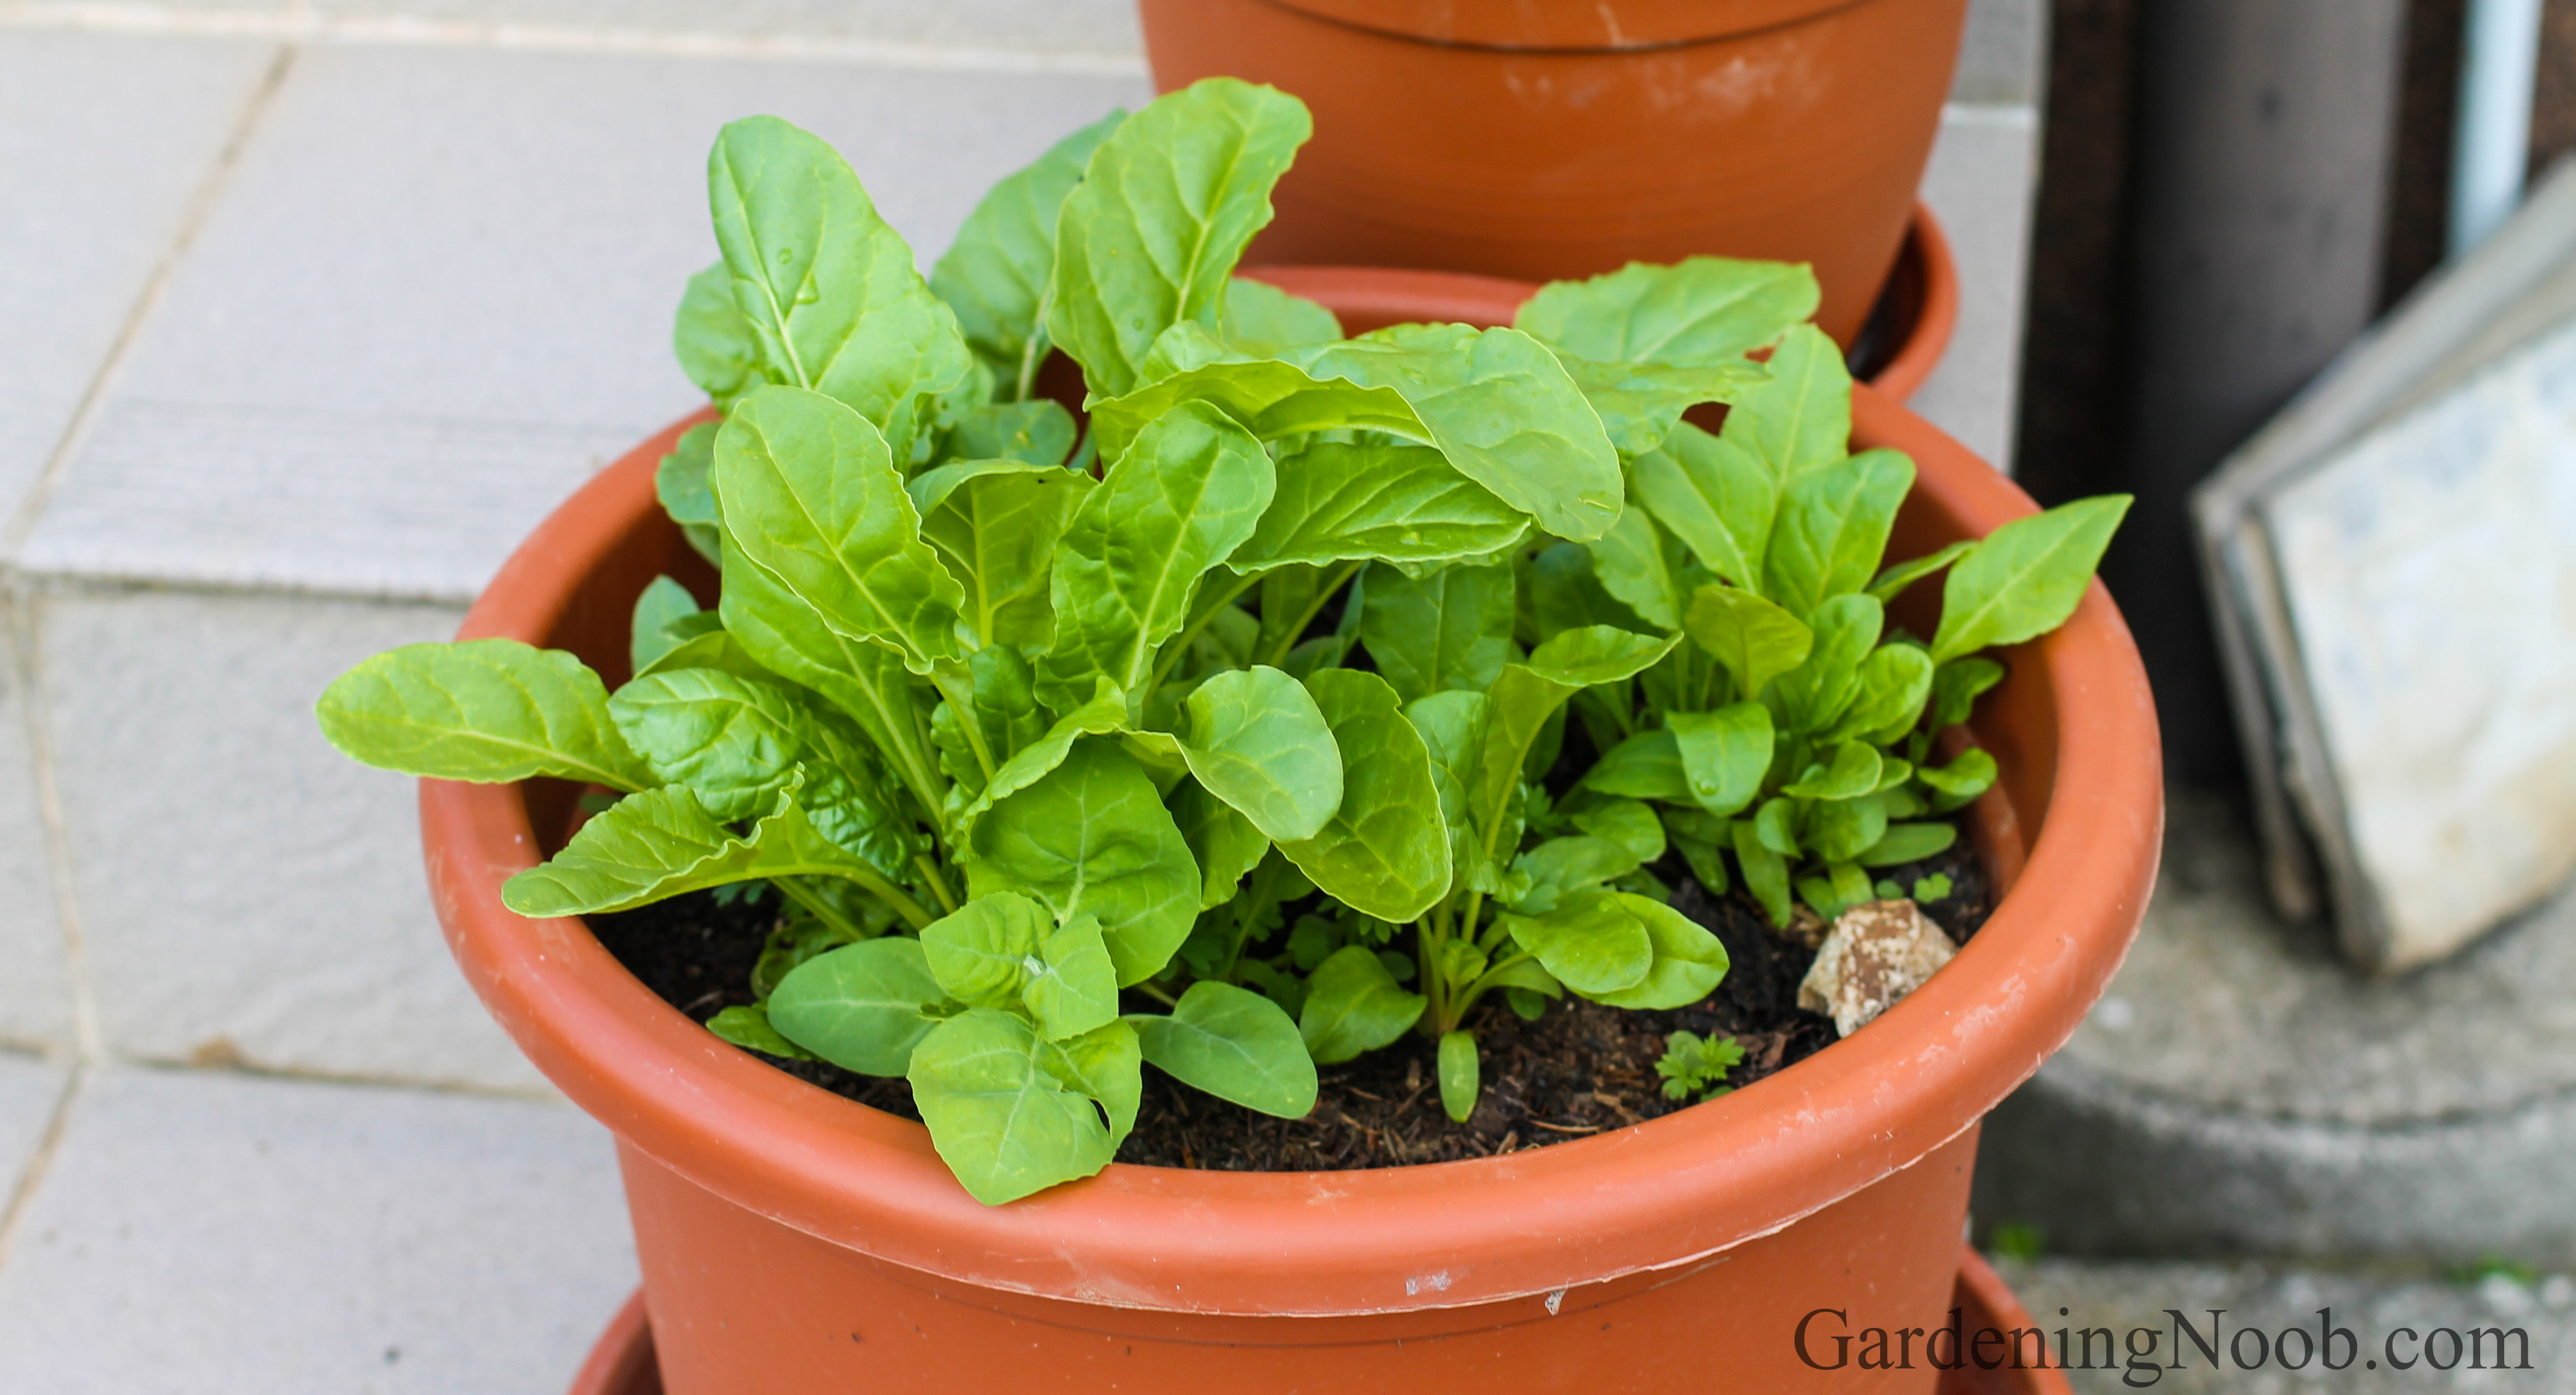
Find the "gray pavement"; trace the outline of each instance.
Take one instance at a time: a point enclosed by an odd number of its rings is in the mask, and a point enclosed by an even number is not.
[[[448,962],[421,881],[409,783],[342,762],[314,734],[308,704],[331,674],[382,646],[445,634],[516,539],[595,469],[694,402],[666,347],[680,283],[715,254],[703,214],[703,151],[723,119],[775,111],[835,141],[927,264],[989,182],[1105,108],[1149,96],[1130,0],[171,0],[0,0],[0,370],[0,575],[9,626],[0,677],[0,1390],[138,1395],[369,1391],[512,1395],[558,1390],[635,1273],[605,1135],[548,1090],[485,1018]],[[1958,339],[1916,405],[1993,460],[2008,464],[2038,83],[2036,0],[1981,0],[1925,193],[1951,230],[1967,287]]]

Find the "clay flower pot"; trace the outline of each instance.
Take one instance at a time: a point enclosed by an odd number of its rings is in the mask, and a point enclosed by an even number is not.
[[[2011,677],[1983,701],[1974,731],[2003,773],[1975,810],[1975,836],[2004,897],[1985,927],[1930,983],[1844,1042],[1719,1100],[1616,1132],[1486,1160],[1360,1172],[1261,1175],[1113,1165],[1096,1177],[997,1208],[974,1202],[934,1154],[925,1128],[816,1089],[718,1040],[638,984],[576,920],[526,921],[502,907],[502,881],[538,860],[573,804],[569,786],[423,783],[421,810],[433,891],[453,949],[476,990],[541,1070],[617,1135],[660,1370],[671,1394],[1212,1389],[1238,1395],[1321,1389],[1778,1393],[1869,1388],[1930,1395],[1939,1371],[1814,1370],[1792,1345],[1798,1320],[1816,1307],[1849,1309],[1853,1325],[1941,1327],[1952,1300],[1979,1119],[2073,1031],[2130,944],[2155,871],[2162,806],[2154,713],[2129,632],[2097,583],[2064,628],[2004,654]],[[652,472],[676,425],[598,476],[539,528],[504,567],[462,630],[574,649],[614,681],[623,673],[629,605],[657,572],[710,580],[654,500]],[[1897,526],[1894,556],[1913,556],[2033,511],[2012,483],[1901,407],[1865,387],[1855,392],[1855,444],[1906,450],[1921,473]],[[1474,298],[1452,278],[1310,276],[1297,285],[1360,326],[1370,316],[1508,318],[1511,295]]]
[[[1315,135],[1273,197],[1279,217],[1251,247],[1250,261],[1439,268],[1544,282],[1706,253],[1813,263],[1825,291],[1817,323],[1846,346],[1861,327],[1896,254],[1946,97],[1964,23],[1965,0],[1589,0],[1585,3],[1460,3],[1456,0],[1140,0],[1154,81],[1164,92],[1222,73],[1296,92],[1314,112]]]

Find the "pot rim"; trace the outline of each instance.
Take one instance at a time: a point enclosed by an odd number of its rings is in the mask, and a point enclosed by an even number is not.
[[[1114,1164],[1100,1174],[996,1209],[974,1202],[935,1155],[925,1128],[823,1091],[723,1043],[640,985],[575,919],[525,920],[501,906],[501,882],[538,859],[523,787],[421,781],[421,819],[433,893],[451,948],[486,1005],[545,1075],[626,1141],[737,1205],[868,1256],[973,1285],[1110,1306],[1239,1315],[1334,1315],[1471,1305],[1690,1262],[1784,1227],[1910,1164],[1975,1123],[2070,1035],[2126,952],[2153,881],[2163,815],[2154,708],[2127,628],[2098,580],[2061,630],[2008,652],[2011,665],[2053,692],[2055,772],[2044,810],[2010,808],[1999,785],[1980,812],[2007,845],[2035,826],[2024,866],[1987,922],[1944,972],[1835,1048],[1711,1102],[1616,1131],[1495,1158],[1364,1171],[1236,1174]],[[517,549],[467,616],[458,637],[510,636],[544,644],[576,585],[655,514],[654,464],[697,415],[667,428],[586,485]],[[1854,443],[1903,449],[1918,462],[1917,494],[1971,535],[2035,511],[2027,496],[1956,442],[1865,385],[1854,388]]]
[[[1387,39],[1430,46],[1542,57],[1594,58],[1736,40],[1809,21],[1829,13],[1870,3],[1903,3],[1899,0],[1610,0],[1589,4],[1461,5],[1455,0],[1256,0],[1322,23]]]

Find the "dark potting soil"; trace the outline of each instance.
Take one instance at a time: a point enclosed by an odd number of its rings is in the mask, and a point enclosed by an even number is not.
[[[1468,1024],[1479,1036],[1483,1090],[1477,1110],[1463,1126],[1449,1121],[1437,1096],[1434,1043],[1414,1035],[1349,1063],[1321,1068],[1319,1102],[1307,1118],[1288,1121],[1253,1112],[1185,1087],[1149,1067],[1137,1127],[1118,1152],[1123,1163],[1245,1171],[1364,1169],[1492,1156],[1572,1139],[1671,1113],[1690,1103],[1666,1099],[1655,1066],[1674,1030],[1735,1039],[1745,1054],[1725,1083],[1739,1088],[1792,1065],[1835,1041],[1831,1020],[1796,1006],[1797,988],[1815,957],[1811,948],[1770,928],[1759,907],[1740,891],[1713,898],[1677,864],[1656,868],[1677,891],[1672,904],[1724,941],[1732,966],[1716,991],[1696,1005],[1667,1011],[1631,1012],[1564,997],[1533,1023],[1497,1001],[1481,1005]],[[775,899],[721,901],[712,893],[697,893],[628,912],[590,918],[593,933],[646,987],[700,1023],[726,1007],[752,1004],[751,972],[779,912]],[[1964,943],[1986,920],[1991,901],[1985,872],[1964,839],[1942,855],[1878,874],[1905,886],[1937,872],[1950,878],[1953,893],[1923,908],[1953,939]],[[917,1120],[908,1083],[762,1055],[781,1070],[860,1103]]]

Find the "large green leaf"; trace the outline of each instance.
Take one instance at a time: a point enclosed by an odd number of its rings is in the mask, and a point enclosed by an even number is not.
[[[1320,442],[1282,457],[1277,466],[1277,492],[1251,537],[1228,561],[1234,571],[1249,572],[1291,563],[1319,564],[1373,558],[1414,565],[1488,556],[1519,542],[1528,531],[1527,517],[1454,469],[1436,449],[1417,445]]]
[[[2018,643],[2054,629],[2071,615],[2131,500],[2127,495],[2111,495],[2077,501],[2005,524],[1977,544],[1953,568],[1945,581],[1942,618],[1931,649],[1935,661],[1947,661],[1992,645]]]
[[[1337,1064],[1392,1043],[1417,1022],[1428,1000],[1399,986],[1374,950],[1356,943],[1336,950],[1313,970],[1299,1017],[1299,1030],[1315,1064]]]
[[[1260,439],[1269,440],[1327,430],[1360,429],[1390,433],[1418,440],[1432,435],[1399,391],[1312,374],[1289,362],[1240,359],[1193,324],[1184,323],[1165,335],[1148,367],[1164,371],[1122,395],[1091,404],[1091,424],[1105,459],[1122,457],[1138,434],[1179,405],[1198,401],[1219,408]],[[1176,351],[1189,351],[1181,363],[1172,362]]]
[[[1142,1059],[1139,1039],[1133,1027],[1123,1019],[1114,1021],[1076,1037],[1046,1043],[1040,1053],[1040,1064],[1061,1084],[1096,1101],[1107,1115],[1113,1147],[1124,1140],[1134,1127],[1142,1098]]]
[[[964,592],[920,536],[920,520],[883,439],[864,417],[829,397],[800,389],[772,387],[752,394],[737,405],[718,437],[713,481],[724,523],[729,557],[737,552],[781,584],[836,633],[890,647],[916,675],[959,653],[956,626]]]
[[[1377,675],[1349,669],[1322,669],[1305,681],[1341,755],[1343,775],[1340,804],[1315,838],[1280,843],[1280,851],[1325,892],[1360,912],[1393,923],[1405,923],[1424,913],[1449,889],[1452,870],[1450,842],[1427,745],[1401,711],[1396,691]]]
[[[1232,899],[1243,878],[1257,866],[1272,844],[1240,811],[1208,791],[1195,780],[1187,780],[1171,793],[1171,810],[1203,878],[1199,909],[1212,909]]]
[[[1638,457],[1631,466],[1631,485],[1637,500],[1709,570],[1741,587],[1761,586],[1765,554],[1781,488],[1769,467],[1742,447],[1683,422],[1666,439],[1661,448]]]
[[[1517,330],[1415,325],[1395,327],[1348,341],[1292,353],[1291,358],[1319,378],[1338,378],[1399,393],[1451,464],[1555,535],[1578,542],[1596,538],[1616,520],[1623,502],[1618,456],[1597,415],[1558,359],[1543,345]]]
[[[1602,422],[1610,441],[1621,456],[1631,458],[1659,447],[1687,409],[1703,403],[1729,401],[1768,376],[1760,368],[1744,362],[1689,366],[1648,362],[1600,362],[1568,354],[1559,359]]]
[[[1697,256],[1667,266],[1633,263],[1621,270],[1582,281],[1561,281],[1546,286],[1519,309],[1514,325],[1565,353],[1604,362],[1652,362],[1683,365],[1721,363],[1772,342],[1814,313],[1821,295],[1816,281],[1806,265]]]
[[[503,886],[503,901],[513,912],[532,917],[587,915],[626,910],[687,892],[746,880],[805,875],[875,875],[857,857],[817,833],[795,801],[793,784],[778,797],[774,811],[758,821],[748,836],[738,836],[710,816],[687,787],[673,786],[627,797],[585,822],[565,848],[548,862],[514,875]]]
[[[770,804],[776,791],[785,785],[806,745],[798,701],[786,688],[711,669],[684,669],[653,675],[628,683],[609,699],[609,713],[629,745],[663,783],[689,785],[707,812],[719,821],[734,821]]]
[[[1051,465],[1042,466],[1015,459],[986,459],[945,464],[913,478],[906,486],[921,513],[921,536],[964,590],[961,615],[980,645],[1004,644],[1044,648],[1054,637],[1049,587],[1054,550],[1077,507],[1095,485],[1090,476]]]
[[[1860,664],[1857,693],[1850,707],[1817,739],[1829,742],[1855,738],[1884,746],[1911,732],[1919,720],[1932,690],[1936,667],[1926,651],[1909,644],[1885,644],[1872,651]]]
[[[1275,89],[1214,77],[1160,98],[1121,124],[1091,153],[1082,182],[1065,198],[1058,218],[1047,326],[1054,341],[1081,364],[1094,394],[1117,397],[1137,386],[1137,368],[1164,327],[1187,319],[1213,326],[1219,317],[1231,272],[1246,243],[1272,216],[1268,193],[1312,131],[1304,105]]]
[[[981,895],[921,930],[920,942],[928,969],[945,995],[969,1006],[996,1007],[1015,1005],[1031,976],[1029,967],[1043,939],[1056,925],[1047,907],[1030,896],[1011,891]]]
[[[1577,896],[1546,914],[1533,916],[1509,915],[1503,920],[1514,942],[1535,958],[1566,987],[1586,996],[1615,992],[1643,982],[1655,962],[1654,946],[1647,926],[1611,892],[1594,892]]]
[[[1785,332],[1767,364],[1770,380],[1739,394],[1722,429],[1722,438],[1746,450],[1785,486],[1810,470],[1842,460],[1848,452],[1851,380],[1840,347],[1813,325],[1799,325]]]
[[[1728,817],[1743,810],[1758,795],[1773,756],[1774,735],[1770,713],[1760,702],[1743,701],[1713,711],[1667,713],[1665,719],[1674,736],[1691,801],[1710,814]]]
[[[954,311],[964,336],[1014,398],[1022,398],[1047,350],[1044,300],[1054,265],[1056,222],[1062,203],[1079,182],[1092,152],[1126,118],[1124,110],[1114,110],[1104,118],[1063,138],[1034,162],[997,182],[968,216],[931,275],[928,285]]]
[[[1645,510],[1631,505],[1607,533],[1589,545],[1594,576],[1602,589],[1651,624],[1669,631],[1681,624],[1679,560]]]
[[[1783,789],[1783,793],[1798,798],[1825,800],[1847,800],[1871,793],[1879,787],[1882,768],[1882,754],[1866,743],[1845,741],[1821,753],[1825,758]]]
[[[914,1048],[940,1020],[934,1013],[947,999],[927,966],[922,943],[904,936],[889,936],[826,952],[794,968],[782,980],[766,1002],[769,1024],[795,1044],[834,1064],[864,1074],[887,1077],[904,1075]]]
[[[1916,476],[1911,460],[1892,450],[1873,450],[1806,471],[1790,483],[1783,496],[1765,554],[1763,593],[1801,618],[1832,597],[1865,590],[1879,570],[1896,514]]]
[[[1184,624],[1202,574],[1228,558],[1250,535],[1272,498],[1276,479],[1268,453],[1241,426],[1205,404],[1184,404],[1158,420],[1113,464],[1075,513],[1063,536],[1050,581],[1057,640],[1041,666],[1040,696],[1062,707],[1061,695],[1087,696],[1096,678],[1107,677],[1139,705],[1146,695],[1156,649]]]
[[[815,390],[843,402],[878,428],[899,460],[908,460],[924,396],[949,390],[967,374],[972,358],[955,316],[922,281],[909,246],[883,221],[854,172],[828,144],[776,117],[756,116],[726,125],[710,155],[708,177],[716,234],[732,279],[734,297],[758,347],[761,370],[770,382]]]
[[[1653,965],[1638,983],[1615,991],[1589,995],[1606,1005],[1634,1010],[1661,1010],[1687,1006],[1707,996],[1723,978],[1730,961],[1722,942],[1712,933],[1660,901],[1628,893],[1613,893],[1618,904],[1645,929],[1653,948]]]
[[[1883,606],[1863,592],[1834,597],[1817,608],[1809,618],[1814,641],[1804,661],[1780,676],[1772,693],[1787,731],[1809,737],[1830,728],[1859,693],[1859,668],[1878,641],[1884,622]]]
[[[996,768],[978,796],[965,806],[958,817],[959,828],[970,831],[984,813],[1000,800],[1030,786],[1058,767],[1079,738],[1117,733],[1129,725],[1128,702],[1123,693],[1105,680],[1098,681],[1091,699],[1067,711],[1038,736],[1020,747]]]
[[[1300,1118],[1313,1108],[1318,1088],[1314,1065],[1296,1023],[1272,1000],[1232,984],[1203,980],[1188,987],[1169,1016],[1131,1015],[1124,1020],[1136,1029],[1144,1059],[1186,1084],[1253,1110],[1284,1118]]]
[[[1785,610],[1749,591],[1713,584],[1696,588],[1683,621],[1689,635],[1734,677],[1740,697],[1757,699],[1772,678],[1797,668],[1812,651],[1814,637],[1808,626]]]
[[[767,380],[759,373],[759,348],[751,325],[735,299],[730,269],[722,261],[695,274],[688,282],[674,324],[673,349],[685,374],[722,407],[752,387]]]
[[[1186,698],[1187,732],[1180,749],[1196,782],[1245,815],[1263,835],[1284,843],[1316,837],[1344,800],[1343,759],[1322,712],[1306,688],[1277,668],[1259,667],[1215,673]]]
[[[602,681],[569,652],[537,649],[513,639],[413,644],[372,656],[333,681],[316,704],[323,735],[343,753],[368,764],[425,777],[493,783],[550,775],[627,790],[642,790],[658,783],[617,732]]]
[[[1666,728],[1634,733],[1607,752],[1581,780],[1582,787],[1606,794],[1640,799],[1681,800],[1690,792],[1675,734]]]
[[[891,880],[909,879],[916,859],[925,852],[922,833],[903,800],[886,786],[883,770],[862,736],[847,719],[813,702],[803,704],[801,729],[807,744],[801,760],[805,780],[798,799],[816,833],[857,856]]]
[[[992,806],[970,834],[969,883],[976,896],[995,890],[1025,890],[1047,904],[1061,922],[1087,912],[1098,920],[1122,987],[1157,974],[1187,937],[1196,913],[1202,879],[1180,832],[1136,758],[1104,740],[1075,743],[1061,763],[1039,780]]]
[[[1531,915],[1546,915],[1574,895],[1598,889],[1601,885],[1636,870],[1645,859],[1620,842],[1592,835],[1573,835],[1549,839],[1516,856],[1512,871],[1527,882],[1527,889],[1509,901],[1512,910]]]
[[[1219,337],[1235,350],[1258,357],[1273,355],[1299,346],[1334,341],[1344,336],[1338,320],[1327,307],[1256,280],[1234,276],[1226,286],[1218,328]]]
[[[938,1152],[968,1192],[987,1205],[999,1205],[1057,1184],[1096,1173],[1112,1159],[1116,1145],[1093,1099],[1069,1087],[1048,1065],[1049,1047],[1022,1017],[994,1008],[973,1008],[941,1022],[913,1050],[908,1074],[915,1101]]]
[[[1377,669],[1404,702],[1449,689],[1480,691],[1490,686],[1510,657],[1515,583],[1508,565],[1447,566],[1420,578],[1408,577],[1392,567],[1371,566],[1361,582],[1359,635]]]
[[[963,414],[956,422],[948,443],[949,457],[958,460],[1013,459],[1033,465],[1056,466],[1067,464],[1079,431],[1069,411],[1051,399],[1040,398],[1017,402],[983,404]]]

